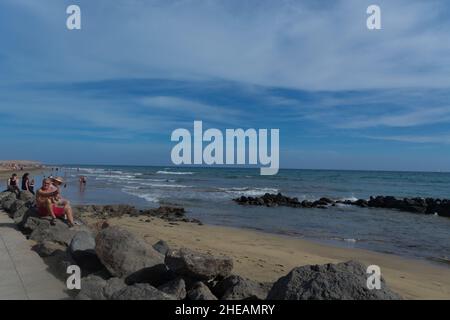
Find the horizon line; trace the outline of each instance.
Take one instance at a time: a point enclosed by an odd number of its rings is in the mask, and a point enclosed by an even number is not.
[[[174,165],[170,165],[136,164],[93,164],[83,163],[85,164],[77,163],[58,163],[53,164],[41,163],[45,166],[58,166],[62,167],[71,166],[100,166],[123,167],[162,167],[194,169],[252,169],[257,170],[261,168],[256,166],[250,167],[251,166],[246,166],[218,165],[205,166],[195,165],[186,165],[180,166]],[[392,172],[415,173],[450,173],[450,171],[443,170],[439,171],[432,170],[428,171],[420,170],[409,170],[375,169],[350,169],[328,168],[306,168],[284,167],[280,167],[279,170],[293,170],[316,171],[345,171],[356,172],[360,171],[371,172]]]

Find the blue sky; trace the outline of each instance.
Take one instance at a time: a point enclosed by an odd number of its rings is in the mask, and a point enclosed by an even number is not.
[[[176,128],[192,128],[193,120],[203,120],[205,127],[228,128],[280,128],[280,167],[332,169],[423,170],[450,170],[450,5],[448,1],[358,0],[335,1],[243,0],[238,1],[160,0],[72,1],[52,0],[2,0],[0,4],[0,117],[2,158],[34,159],[52,163],[169,165],[172,145],[170,134]],[[366,27],[366,7],[375,3],[382,9],[382,31],[369,31]],[[66,6],[78,4],[82,11],[82,31],[66,30]]]

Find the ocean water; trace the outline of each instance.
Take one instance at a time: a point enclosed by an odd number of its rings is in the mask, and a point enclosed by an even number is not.
[[[241,195],[252,196],[281,192],[286,195],[303,199],[314,200],[324,196],[335,199],[346,199],[367,198],[378,195],[390,195],[398,197],[423,197],[450,198],[450,173],[385,172],[308,170],[281,170],[277,176],[260,176],[258,169],[159,167],[77,166],[60,166],[53,174],[66,177],[67,186],[62,193],[75,204],[105,204],[124,203],[146,208],[167,204],[184,206],[189,216],[210,224],[247,228],[334,244],[423,259],[430,259],[450,257],[450,219],[432,215],[421,215],[390,210],[341,206],[324,209],[246,207],[238,205],[231,200]],[[88,178],[85,191],[79,189],[78,178],[81,174]],[[42,177],[36,177],[37,187]]]

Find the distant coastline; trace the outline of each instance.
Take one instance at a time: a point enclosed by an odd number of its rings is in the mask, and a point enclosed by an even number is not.
[[[41,163],[41,162],[29,160],[0,160],[0,172],[21,171],[26,170],[41,169],[46,167]]]

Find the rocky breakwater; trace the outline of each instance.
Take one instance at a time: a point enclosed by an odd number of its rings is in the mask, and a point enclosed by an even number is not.
[[[99,219],[105,219],[123,217],[121,216],[127,215],[131,217],[139,217],[146,222],[150,222],[149,218],[159,218],[171,222],[187,222],[191,223],[202,224],[198,219],[191,219],[186,216],[185,208],[173,206],[160,206],[159,208],[151,209],[141,210],[129,205],[82,205],[74,207],[74,214],[77,216],[92,216]]]
[[[232,199],[236,202],[241,205],[250,205],[272,207],[284,206],[288,207],[299,208],[325,208],[330,205],[334,204],[333,200],[326,198],[322,198],[316,201],[309,201],[305,200],[300,202],[297,198],[293,198],[285,196],[280,193],[276,194],[271,194],[267,193],[260,197],[250,197],[242,196],[238,198]]]
[[[285,196],[280,193],[276,194],[267,194],[260,197],[248,197],[242,196],[233,200],[241,205],[248,205],[272,207],[283,206],[297,208],[319,208],[324,209],[338,205],[352,205],[361,207],[374,208],[394,209],[406,212],[425,214],[435,214],[446,217],[450,217],[450,199],[418,198],[403,198],[401,199],[390,196],[382,196],[372,197],[368,200],[364,199],[359,199],[355,201],[349,200],[334,200],[324,197],[314,201],[304,200],[300,202],[297,198],[292,198]]]
[[[297,267],[273,283],[261,283],[233,274],[233,260],[226,256],[215,256],[191,250],[187,248],[171,249],[163,239],[152,245],[125,229],[117,226],[111,226],[104,220],[91,227],[82,224],[83,215],[97,213],[101,218],[108,214],[119,215],[118,211],[123,209],[126,214],[135,214],[135,210],[129,207],[101,206],[89,209],[87,213],[78,206],[76,216],[81,225],[70,229],[63,221],[58,220],[52,225],[48,219],[38,217],[34,208],[34,198],[25,192],[17,196],[11,193],[0,193],[0,205],[10,216],[14,217],[19,229],[36,242],[34,248],[49,266],[49,269],[63,280],[67,277],[67,267],[71,265],[79,265],[82,271],[81,290],[71,291],[73,298],[83,300],[260,300],[271,299],[275,300],[294,299],[399,299],[400,297],[391,291],[382,280],[382,290],[369,290],[366,285],[366,267],[357,262]],[[145,214],[154,215],[164,215],[172,213],[156,209]]]
[[[337,202],[340,203],[355,205],[361,207],[381,208],[390,209],[396,209],[401,211],[424,214],[435,214],[446,217],[450,217],[450,199],[421,198],[420,197],[410,198],[404,198],[400,199],[392,196],[378,196],[376,197],[372,197],[368,200],[360,199],[356,201],[349,201]]]
[[[108,273],[91,274],[82,279],[82,287],[76,298],[81,299],[124,300],[260,300],[271,299],[275,300],[324,299],[360,299],[365,300],[388,299],[400,299],[400,297],[389,289],[382,279],[382,290],[369,290],[366,284],[367,278],[365,265],[355,262],[317,266],[307,266],[295,268],[291,272],[274,283],[261,283],[233,274],[233,260],[226,256],[215,256],[194,251],[187,248],[171,249],[162,240],[152,246],[128,231],[119,227],[113,226],[100,231],[96,238],[95,250],[99,259],[107,269]]]

